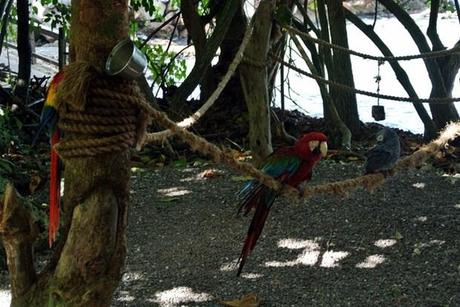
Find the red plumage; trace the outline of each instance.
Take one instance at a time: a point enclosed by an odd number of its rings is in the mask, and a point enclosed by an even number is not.
[[[49,217],[48,234],[49,244],[50,248],[56,239],[57,232],[59,227],[60,219],[60,181],[59,157],[55,149],[54,150],[54,145],[59,141],[60,137],[59,129],[56,129],[53,133],[51,138],[50,161],[50,183],[49,196],[50,200]]]
[[[323,134],[319,132],[314,132],[303,135],[293,146],[281,148],[268,157],[262,169],[263,172],[275,178],[285,184],[296,187],[305,180],[311,180],[313,166],[327,153],[327,137]],[[261,234],[272,205],[278,195],[277,192],[254,180],[246,184],[240,192],[242,198],[239,213],[244,210],[244,215],[247,215],[252,209],[256,209],[254,215],[248,230],[246,238],[238,261],[239,265],[237,276],[239,276],[247,259],[254,248]]]

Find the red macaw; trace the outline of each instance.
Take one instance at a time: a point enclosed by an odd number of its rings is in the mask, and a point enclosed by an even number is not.
[[[57,232],[59,227],[60,211],[60,183],[61,179],[59,165],[59,158],[57,153],[54,149],[54,145],[58,143],[60,138],[60,132],[57,126],[58,118],[58,114],[56,98],[56,94],[58,87],[64,76],[63,71],[59,71],[52,79],[48,88],[44,105],[40,119],[40,123],[36,137],[36,140],[41,131],[46,127],[49,129],[51,137],[50,162],[50,188],[49,193],[50,201],[48,234],[49,246],[51,247],[56,238]]]
[[[323,133],[317,132],[312,132],[304,135],[292,146],[280,148],[268,157],[261,170],[265,173],[275,178],[285,184],[296,187],[305,180],[310,180],[312,175],[312,169],[319,160],[327,154],[327,138]],[[238,261],[239,265],[237,276],[239,276],[248,257],[254,248],[263,228],[271,207],[278,194],[275,190],[271,189],[255,180],[252,180],[245,185],[239,193],[241,200],[241,204],[238,214],[244,209],[244,215],[247,215],[252,209],[256,209],[252,220]]]

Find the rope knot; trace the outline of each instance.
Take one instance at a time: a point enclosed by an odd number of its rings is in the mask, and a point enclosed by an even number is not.
[[[141,111],[138,105],[139,95],[132,81],[127,81],[120,78],[108,77],[87,62],[75,62],[64,68],[64,78],[59,85],[57,95],[59,111],[59,122],[58,126],[65,134],[65,139],[59,142],[55,147],[62,159],[89,156],[126,150],[142,139],[148,119],[145,112]]]

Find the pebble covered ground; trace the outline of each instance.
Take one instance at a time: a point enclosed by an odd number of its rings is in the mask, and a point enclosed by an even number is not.
[[[193,167],[179,168],[167,167],[156,170],[137,170],[132,176],[128,237],[128,253],[124,276],[113,300],[113,306],[219,306],[220,300],[235,300],[253,291],[263,302],[263,306],[387,306],[391,305],[414,306],[460,306],[460,177],[445,175],[437,169],[426,167],[389,178],[385,184],[371,194],[364,190],[358,190],[345,199],[330,196],[318,195],[302,203],[294,204],[283,198],[275,203],[259,242],[246,264],[241,277],[236,277],[234,262],[238,257],[251,217],[236,217],[237,205],[235,195],[243,183],[238,173],[210,164]],[[317,165],[311,185],[349,178],[362,174],[362,163],[343,163],[326,160]],[[219,176],[204,179],[200,174],[209,169],[215,169]]]

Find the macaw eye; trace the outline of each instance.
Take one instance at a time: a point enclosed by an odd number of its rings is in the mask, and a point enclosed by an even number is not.
[[[378,142],[382,142],[384,138],[384,135],[382,134],[377,135],[377,139],[376,137],[377,141]]]

